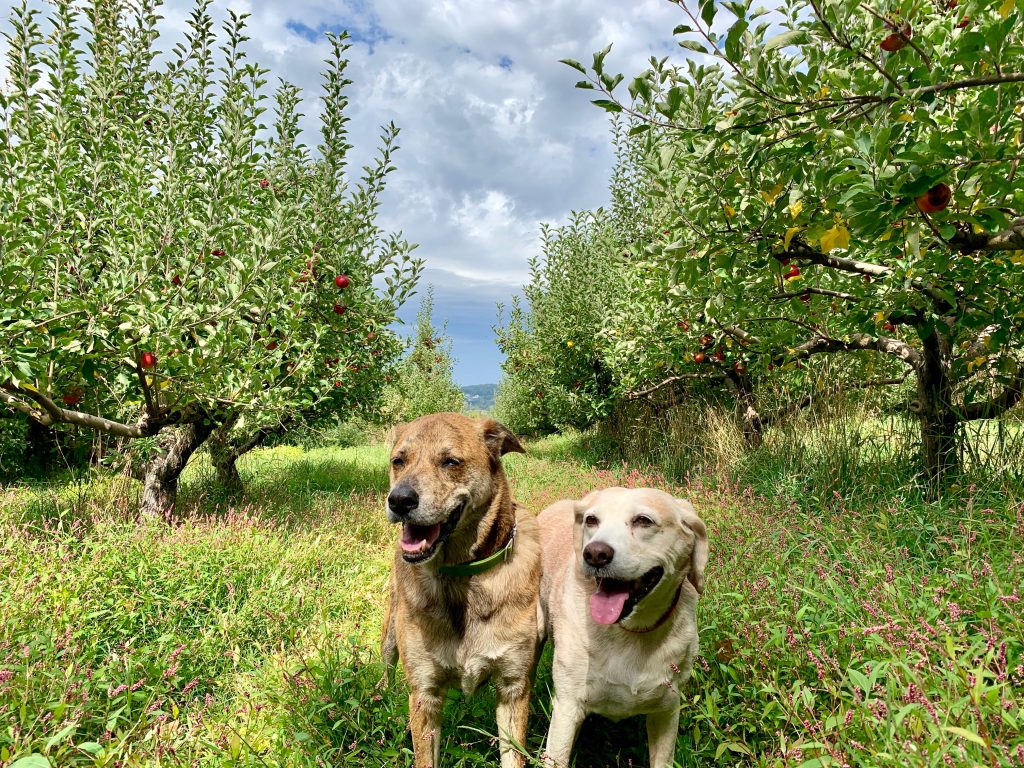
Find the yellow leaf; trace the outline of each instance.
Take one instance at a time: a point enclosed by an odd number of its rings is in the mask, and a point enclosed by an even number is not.
[[[1010,257],[1011,264],[1018,265],[1024,264],[1024,251],[1015,251]]]
[[[722,146],[722,150],[727,153],[730,149],[730,145],[727,141]]]
[[[968,373],[973,372],[974,369],[983,366],[987,361],[987,357],[983,356],[979,356],[968,362],[967,366],[968,370]]]
[[[826,97],[830,93],[830,89],[828,85],[823,85],[817,94],[817,98],[822,99]]]
[[[783,190],[783,184],[777,184],[769,190],[759,192],[766,203],[771,204],[775,202],[779,195]]]
[[[828,230],[821,236],[820,245],[822,251],[828,253],[837,248],[848,249],[850,233],[845,227],[837,226]]]
[[[874,320],[876,324],[882,324],[886,319],[886,314],[882,311],[877,311],[874,316]]]
[[[972,229],[975,234],[981,234],[985,231],[983,227],[977,224],[973,224]]]
[[[1002,19],[1006,19],[1013,12],[1015,4],[1015,0],[1004,0],[998,10],[999,14]]]
[[[892,238],[894,230],[891,229],[886,231],[879,239],[881,241],[886,241]]]
[[[904,113],[899,115],[896,119],[901,122],[906,122],[908,123],[913,121],[912,115],[908,113]]]
[[[788,208],[792,218],[795,219],[799,215],[803,208],[803,204],[802,200],[797,200],[797,201],[789,205]]]
[[[790,227],[786,232],[784,238],[784,250],[789,250],[793,237],[803,228],[799,227]]]
[[[723,205],[724,209],[724,212],[727,218],[733,218],[736,214],[735,209],[727,203]]]

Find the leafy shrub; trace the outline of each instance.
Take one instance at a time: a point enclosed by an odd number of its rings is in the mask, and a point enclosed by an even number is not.
[[[11,479],[18,477],[24,469],[25,455],[28,444],[27,435],[27,420],[23,417],[15,416],[8,418],[0,418],[0,480]]]

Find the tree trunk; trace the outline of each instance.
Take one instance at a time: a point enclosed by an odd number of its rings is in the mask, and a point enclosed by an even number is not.
[[[742,428],[744,443],[747,449],[756,449],[762,445],[765,425],[759,409],[751,378],[745,374],[737,374],[729,373],[726,378],[735,386],[735,404]]]
[[[240,475],[237,468],[237,462],[239,455],[229,443],[219,443],[215,444],[211,442],[209,446],[211,461],[216,473],[216,480],[220,488],[230,496],[234,497],[240,495],[244,489]]]
[[[220,488],[228,495],[232,497],[240,495],[244,489],[240,475],[237,468],[237,461],[241,454],[237,446],[231,439],[231,432],[238,422],[239,417],[234,415],[212,433],[207,445],[212,464],[216,473],[216,480]]]
[[[176,502],[179,477],[194,452],[210,435],[214,426],[206,421],[168,429],[157,437],[159,450],[146,466],[143,480],[144,486],[139,512],[146,517],[166,517],[172,512]]]
[[[917,376],[918,390],[917,414],[920,422],[922,447],[922,461],[930,491],[935,494],[944,487],[952,476],[959,472],[960,466],[956,432],[959,420],[953,406],[950,376],[950,357],[948,344],[935,332],[923,339],[923,360]]]

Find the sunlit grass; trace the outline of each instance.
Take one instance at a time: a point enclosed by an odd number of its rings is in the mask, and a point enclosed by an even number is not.
[[[202,460],[185,477],[175,523],[137,525],[131,510],[136,483],[99,474],[78,483],[18,488],[0,494],[0,751],[0,766],[35,752],[57,765],[411,765],[404,684],[379,688],[382,671],[376,651],[394,531],[384,517],[386,449],[379,445],[346,449],[273,449],[246,456],[240,468],[248,489],[237,505],[217,496]],[[780,492],[784,469],[766,463],[745,469],[754,482],[695,476],[674,491],[691,497],[708,523],[713,551],[699,614],[703,654],[684,696],[677,757],[681,765],[1015,765],[1023,755],[1021,697],[1024,678],[1022,599],[1024,508],[1012,490],[962,488],[938,504],[865,477],[863,497],[807,487],[813,472]],[[517,500],[534,511],[559,498],[615,483],[673,486],[661,476],[609,458],[600,435],[550,437],[505,460]],[[446,713],[444,766],[495,765],[493,698],[485,691],[469,699],[453,693]],[[614,724],[595,719],[580,734],[577,766],[646,765],[642,720]],[[537,757],[547,725],[550,679],[545,663],[537,679],[527,749]]]

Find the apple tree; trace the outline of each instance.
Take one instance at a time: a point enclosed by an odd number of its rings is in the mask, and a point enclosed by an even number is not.
[[[382,235],[374,223],[376,201],[391,164],[398,129],[386,127],[378,161],[355,183],[344,172],[347,154],[344,37],[334,38],[324,80],[321,145],[313,152],[299,141],[298,91],[282,82],[270,99],[266,91],[267,71],[245,58],[244,17],[230,13],[219,44],[206,1],[195,6],[183,41],[162,59],[158,46],[156,1],[94,0],[82,6],[58,0],[47,19],[23,5],[11,15],[7,52],[10,81],[0,98],[0,405],[44,424],[94,430],[124,441],[156,438],[145,472],[142,512],[161,513],[173,506],[178,475],[193,452],[218,426],[286,422],[294,413],[360,400],[376,392],[375,370],[387,364],[398,348],[385,329],[413,287],[420,266],[402,237]]]
[[[652,306],[672,301],[689,337],[670,356],[662,381],[718,363],[748,390],[760,379],[799,368],[821,355],[845,355],[852,380],[885,384],[911,377],[917,391],[911,406],[920,422],[922,469],[935,486],[958,469],[964,423],[999,417],[1020,402],[1024,380],[1024,187],[1018,177],[1024,139],[1024,5],[1018,0],[876,4],[792,0],[769,12],[750,3],[701,1],[697,9],[677,0],[681,23],[674,29],[686,61],[656,60],[622,92],[623,76],[605,71],[606,50],[596,54],[590,70],[573,60],[565,63],[587,76],[577,85],[597,92],[596,105],[636,120],[632,135],[644,138],[650,191],[665,211],[664,228],[648,238],[643,255],[664,277],[648,294]]]
[[[464,395],[455,382],[453,370],[452,341],[444,325],[440,328],[435,327],[433,316],[434,301],[432,285],[422,297],[413,334],[407,343],[404,356],[387,376],[381,415],[384,421],[390,424],[412,420],[422,415],[439,412],[462,411],[465,405]]]
[[[530,278],[522,300],[516,298],[507,309],[503,306],[496,331],[498,344],[505,357],[496,404],[503,422],[524,433],[546,432],[563,427],[583,428],[609,416],[621,393],[621,373],[611,366],[607,356],[610,339],[606,332],[615,297],[626,291],[631,259],[650,223],[651,203],[644,178],[640,174],[637,142],[629,140],[622,121],[613,121],[613,140],[617,161],[610,183],[611,203],[607,209],[573,212],[568,223],[559,227],[544,225],[541,230],[541,253],[530,261]]]

